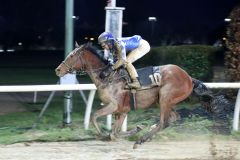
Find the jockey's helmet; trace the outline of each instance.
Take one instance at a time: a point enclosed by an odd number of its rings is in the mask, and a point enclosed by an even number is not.
[[[107,32],[103,32],[98,38],[98,43],[100,44],[104,43],[108,43],[115,38],[113,36],[111,33]]]

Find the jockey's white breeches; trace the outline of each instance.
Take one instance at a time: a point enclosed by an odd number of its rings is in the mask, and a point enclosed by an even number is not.
[[[150,50],[150,46],[148,42],[146,40],[142,39],[140,41],[139,47],[133,50],[127,55],[126,60],[127,62],[132,63],[139,59],[149,52]]]

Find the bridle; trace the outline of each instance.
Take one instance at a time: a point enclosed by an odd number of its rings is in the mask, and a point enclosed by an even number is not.
[[[81,69],[80,67],[80,72],[82,72],[85,65],[83,64],[85,63],[82,63],[83,62],[85,61],[83,61],[81,56],[80,55],[82,51],[81,50],[79,54],[78,51],[79,50],[82,48],[77,48],[73,51],[74,52],[67,56],[74,57],[72,56],[77,56],[77,58],[74,63],[73,62],[70,66],[65,60],[61,62],[63,63],[61,64],[64,64],[66,66],[67,70],[68,73],[72,73],[76,70],[74,70],[74,66],[76,65],[79,60],[80,60],[82,65]]]
[[[72,72],[76,71],[74,74],[81,75],[85,75],[86,73],[85,69],[86,65],[86,64],[81,55],[81,54],[84,50],[81,48],[76,48],[74,52],[73,50],[73,54],[72,52],[69,56],[75,56],[77,53],[77,58],[73,64],[69,65],[65,60],[61,62],[63,63],[61,64],[64,64],[66,66],[68,74],[69,73],[74,73]],[[80,61],[82,65],[81,64],[81,68],[77,71],[74,68],[74,66],[78,63],[76,62]],[[90,72],[96,72],[101,71],[107,67],[101,67],[103,68],[91,69]]]
[[[94,68],[94,69],[88,66],[88,65],[82,56],[83,55],[82,51],[83,53],[85,50],[81,48],[77,48],[68,56],[77,56],[77,58],[74,63],[73,62],[70,66],[65,60],[61,63],[66,66],[67,70],[68,73],[72,74],[81,75],[85,75],[91,73],[101,72],[110,66],[107,65],[103,67],[98,68]],[[119,80],[127,76],[125,75],[123,75],[117,78],[117,80],[115,76],[114,76],[117,72],[117,70],[116,70],[110,74],[112,75],[107,77],[109,78],[103,80],[109,82],[107,83],[112,83],[114,81]],[[74,67],[78,62],[79,60],[81,64],[81,68],[79,70],[75,70]],[[85,69],[88,68],[88,70]]]

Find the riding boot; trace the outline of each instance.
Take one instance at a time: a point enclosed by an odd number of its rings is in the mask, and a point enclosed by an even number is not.
[[[131,78],[132,82],[133,83],[129,83],[128,86],[131,88],[135,88],[136,89],[141,88],[141,86],[137,78],[138,76],[138,75],[135,68],[134,67],[131,63],[127,63],[126,66],[126,68]]]
[[[141,88],[141,86],[137,78],[132,80],[133,82],[128,84],[129,87],[132,88],[136,89]]]

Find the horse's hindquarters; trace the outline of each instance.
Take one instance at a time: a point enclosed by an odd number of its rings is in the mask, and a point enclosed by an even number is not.
[[[147,108],[151,106],[153,104],[157,102],[158,102],[159,92],[160,87],[156,87],[152,88],[144,90],[137,91],[136,96],[136,100],[137,108]]]
[[[166,65],[161,68],[162,80],[162,86],[160,92],[160,96],[163,97],[169,101],[170,101],[171,104],[174,105],[182,101],[188,97],[192,92],[193,88],[192,78],[182,69],[179,67],[175,65]]]

